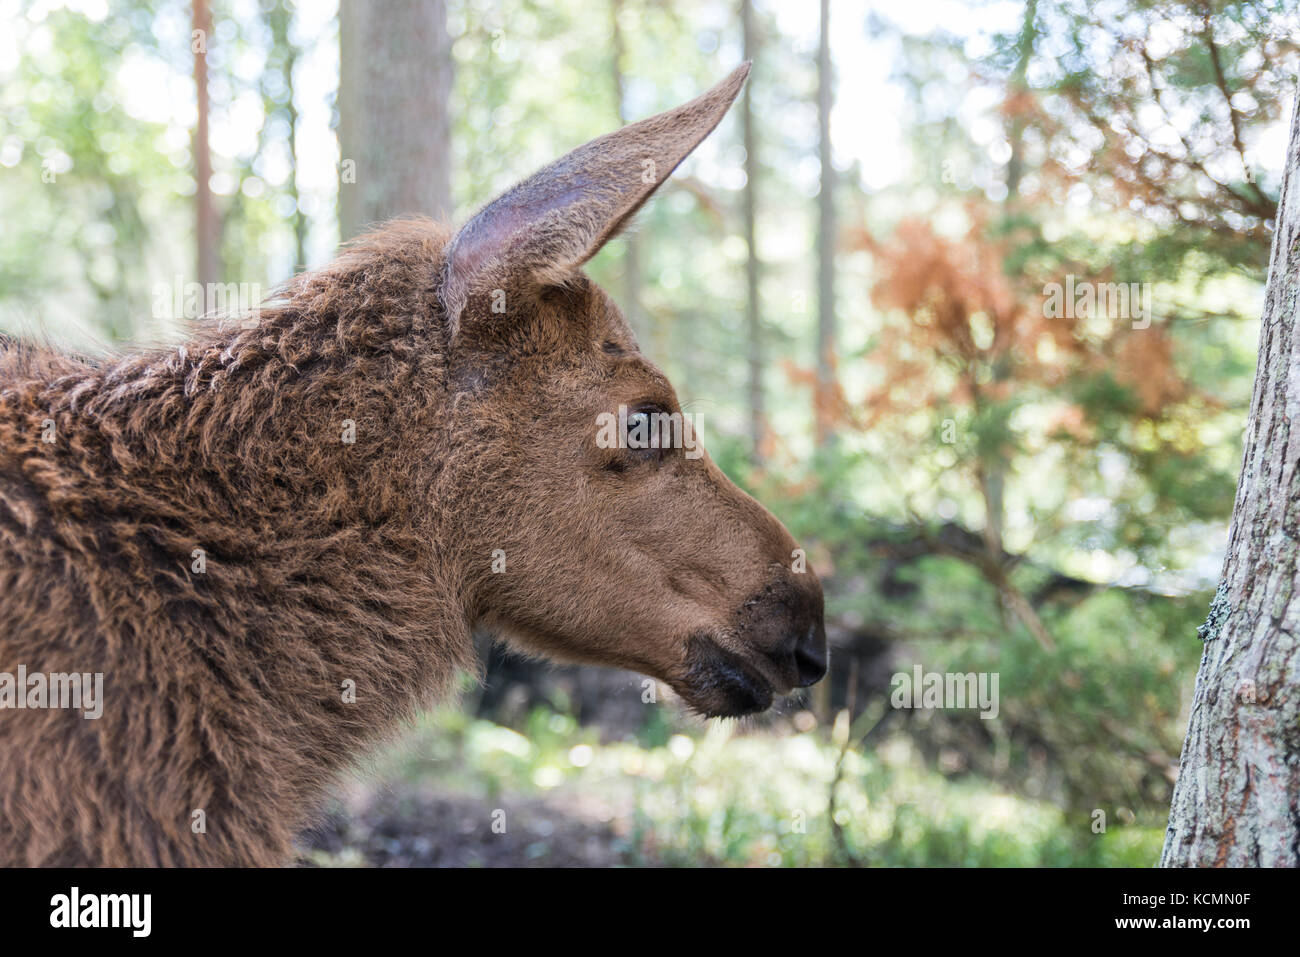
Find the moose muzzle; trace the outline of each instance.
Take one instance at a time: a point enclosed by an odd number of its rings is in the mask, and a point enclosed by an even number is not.
[[[702,633],[691,637],[688,647],[688,670],[683,695],[694,706],[709,716],[737,716],[764,711],[771,705],[774,695],[813,685],[826,674],[828,657],[821,587],[814,574],[794,576],[786,573],[744,602],[725,638]]]

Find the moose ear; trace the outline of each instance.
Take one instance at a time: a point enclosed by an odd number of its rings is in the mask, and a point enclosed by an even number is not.
[[[713,88],[692,101],[588,142],[526,179],[485,206],[457,234],[448,246],[441,294],[452,340],[458,332],[461,316],[471,295],[510,283],[560,284],[593,255],[615,234],[683,160],[716,127],[739,92],[750,70],[748,61]]]

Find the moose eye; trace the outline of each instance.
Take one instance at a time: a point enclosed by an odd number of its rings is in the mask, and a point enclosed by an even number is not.
[[[671,447],[671,438],[663,433],[665,411],[660,407],[642,406],[627,411],[621,418],[623,431],[619,437],[619,445],[625,452],[624,461],[615,470],[621,470],[626,467],[628,457],[633,459],[662,461]]]
[[[651,447],[653,419],[648,411],[641,410],[629,414],[627,418],[627,447],[631,449],[647,449]]]

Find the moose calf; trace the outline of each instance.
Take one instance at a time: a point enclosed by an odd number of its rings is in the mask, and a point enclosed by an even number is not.
[[[396,220],[359,238],[328,266],[295,278],[249,322],[201,329],[183,346],[91,361],[13,342],[0,349],[0,865],[275,865],[292,860],[292,841],[341,769],[445,690],[458,670],[476,668],[471,629],[495,628],[519,648],[563,660],[629,668],[664,680],[703,715],[739,715],[764,710],[776,695],[821,679],[827,665],[820,582],[792,558],[797,546],[780,522],[730,482],[706,455],[597,439],[597,420],[624,407],[623,425],[681,410],[666,377],[642,355],[619,309],[580,270],[721,119],[745,80],[747,64],[698,99],[585,144],[494,200],[455,234],[430,220]],[[70,690],[85,694],[80,707],[60,707]]]

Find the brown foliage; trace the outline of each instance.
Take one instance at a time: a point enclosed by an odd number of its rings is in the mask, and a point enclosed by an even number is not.
[[[1074,375],[1108,371],[1118,383],[1134,389],[1142,416],[1159,418],[1170,405],[1186,398],[1190,391],[1174,364],[1173,344],[1162,324],[1137,329],[1126,319],[1081,313],[1049,315],[1045,282],[1062,282],[1070,266],[1056,276],[1009,276],[1003,267],[1012,248],[1010,239],[988,239],[987,213],[975,205],[967,207],[971,224],[965,235],[955,239],[939,235],[926,220],[903,220],[889,239],[881,241],[863,229],[853,237],[855,246],[871,252],[879,278],[872,290],[873,304],[894,314],[881,331],[870,361],[882,370],[883,380],[866,402],[870,425],[891,414],[950,403],[966,405],[1006,399],[1027,389],[1054,390]],[[956,384],[950,392],[937,392],[936,365],[952,373]],[[1107,275],[1089,275],[1080,268],[1077,284],[1109,282]],[[1082,409],[1065,415],[1063,421],[1080,421]]]

